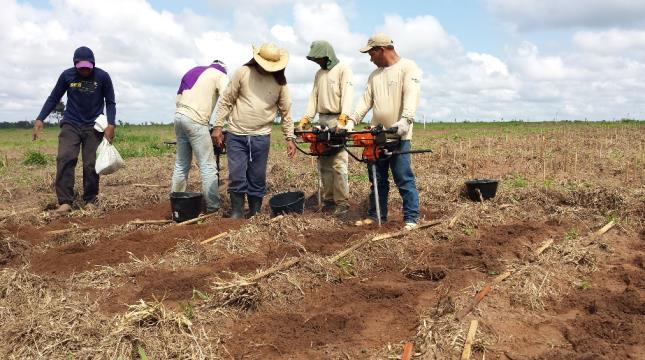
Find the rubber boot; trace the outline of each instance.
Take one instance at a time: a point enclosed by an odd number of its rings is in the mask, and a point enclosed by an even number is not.
[[[245,199],[244,193],[240,193],[230,192],[229,195],[230,195],[231,209],[231,213],[230,217],[234,219],[240,219],[244,218],[244,213],[243,211]]]
[[[261,209],[263,197],[248,196],[249,210],[249,217],[251,217],[257,214]]]

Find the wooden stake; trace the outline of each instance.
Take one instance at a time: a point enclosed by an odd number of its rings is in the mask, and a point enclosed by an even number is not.
[[[223,232],[214,236],[200,242],[200,244],[204,245],[214,241],[221,238],[226,237],[229,233],[229,231],[224,231],[226,232]]]
[[[493,279],[490,283],[485,286],[478,292],[474,298],[472,303],[457,314],[456,319],[461,320],[476,308],[476,307],[492,290],[493,286],[497,285],[510,276],[513,273],[510,271],[506,271]]]
[[[211,214],[206,214],[193,219],[189,220],[179,223],[175,224],[178,226],[188,225],[196,223],[200,221],[214,216],[218,214],[216,213],[209,213]]]
[[[139,219],[129,222],[130,225],[139,225],[158,224],[168,224],[174,222],[171,220],[166,219],[160,220],[137,220]]]
[[[404,346],[402,355],[401,356],[401,360],[410,360],[412,355],[413,345],[411,342],[407,342]]]
[[[132,184],[132,186],[137,187],[161,187],[165,185],[153,184],[149,184],[135,183],[137,184]]]
[[[261,279],[269,276],[277,272],[285,270],[296,264],[301,261],[304,257],[297,257],[283,262],[271,268],[257,274],[247,279],[240,281],[231,283],[227,285],[217,287],[216,290],[223,290],[231,288],[239,287],[248,286],[252,285]]]
[[[478,325],[478,320],[472,320],[470,324],[467,336],[461,358],[461,360],[469,360],[470,358],[472,346],[473,345]]]
[[[452,229],[455,224],[460,216],[463,214],[467,207],[468,206],[465,206],[461,208],[451,220],[448,226],[448,229]]]
[[[593,235],[597,236],[600,236],[604,234],[609,230],[615,225],[615,221],[612,220],[600,229]]]
[[[554,240],[552,239],[548,239],[537,249],[536,250],[534,253],[535,256],[538,256],[550,246],[552,245]]]
[[[339,260],[346,256],[355,250],[368,243],[374,241],[378,241],[396,237],[408,234],[413,231],[416,231],[428,227],[437,225],[443,222],[441,220],[432,222],[421,224],[416,228],[412,230],[405,230],[393,233],[388,233],[375,236],[371,238],[366,238],[357,242],[353,245],[334,256],[329,258],[329,262],[334,263]]]

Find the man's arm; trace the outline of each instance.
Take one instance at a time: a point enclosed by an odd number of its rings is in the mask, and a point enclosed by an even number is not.
[[[62,97],[68,89],[69,85],[65,79],[63,71],[59,77],[56,84],[54,88],[46,100],[39,114],[36,119],[38,121],[44,121],[51,112],[60,101]]]
[[[213,107],[213,111],[216,107],[216,105],[219,98],[221,98],[227,87],[229,83],[229,79],[227,75],[225,75],[217,76],[215,87],[215,90],[213,96],[214,96]]]
[[[214,123],[214,127],[223,127],[227,118],[231,112],[234,105],[238,98],[241,87],[241,82],[243,74],[248,72],[248,67],[244,66],[235,72],[230,82],[223,92],[217,104],[215,121]]]
[[[103,86],[103,91],[105,102],[106,110],[106,114],[107,120],[109,125],[115,125],[116,109],[115,95],[113,85],[110,77],[108,73],[105,73],[105,80]]]
[[[303,118],[305,117],[311,121],[315,116],[317,112],[318,87],[319,72],[317,72],[315,76],[313,86],[306,108]]]
[[[371,78],[369,78],[363,95],[359,101],[356,108],[350,118],[356,125],[361,122],[367,113],[373,106],[373,92],[371,82]]]
[[[341,114],[345,114],[347,115],[351,113],[352,104],[353,100],[354,93],[353,80],[353,73],[350,67],[346,66],[341,74],[341,79],[340,77],[341,85]]]
[[[285,85],[280,87],[281,89],[277,105],[281,115],[281,125],[284,136],[287,142],[287,155],[291,158],[295,155],[296,151],[296,147],[294,142],[295,138],[294,131],[294,126],[291,114],[291,100],[289,94],[288,87]]]
[[[402,90],[403,91],[402,108],[402,113],[401,117],[409,122],[413,122],[415,118],[417,109],[419,103],[421,83],[422,71],[414,64],[411,65],[404,74]]]

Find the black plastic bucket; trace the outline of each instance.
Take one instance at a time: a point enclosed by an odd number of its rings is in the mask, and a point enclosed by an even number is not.
[[[304,200],[305,196],[304,192],[300,191],[295,191],[293,192],[286,192],[275,195],[269,199],[269,206],[271,210],[272,216],[276,216],[281,214],[296,213],[304,213]]]
[[[172,192],[170,195],[172,218],[175,222],[181,222],[193,219],[199,215],[202,205],[202,199],[203,195],[201,193],[189,192]]]
[[[473,179],[465,182],[468,197],[473,201],[480,201],[480,192],[481,194],[481,198],[485,199],[489,199],[493,198],[496,194],[497,189],[499,180],[485,179]]]

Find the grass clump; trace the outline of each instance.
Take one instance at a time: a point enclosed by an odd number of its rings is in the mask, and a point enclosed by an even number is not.
[[[29,150],[25,155],[23,162],[24,165],[31,166],[42,166],[47,164],[48,160],[47,155],[37,150]]]

